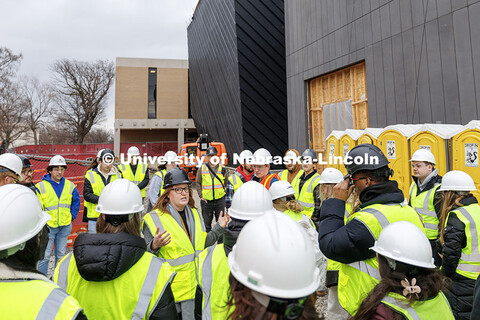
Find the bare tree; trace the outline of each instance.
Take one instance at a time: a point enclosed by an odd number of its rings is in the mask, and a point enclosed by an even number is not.
[[[52,115],[52,105],[54,97],[54,93],[50,85],[40,83],[37,79],[31,78],[23,78],[21,84],[23,98],[24,96],[26,110],[25,119],[25,123],[32,133],[34,141],[34,144],[38,144],[38,130],[45,125],[45,119],[48,114]]]
[[[113,141],[113,131],[109,130],[99,127],[96,128],[93,128],[86,136],[84,140],[85,143],[112,143]]]
[[[19,87],[17,83],[6,81],[0,95],[0,137],[4,138],[5,147],[7,148],[25,132],[24,118],[26,109],[24,100],[19,92]]]
[[[45,126],[40,128],[38,132],[38,144],[71,144],[73,139],[68,133],[66,134],[64,130],[53,124],[49,125],[48,122]]]
[[[58,95],[57,103],[59,110],[58,120],[73,137],[73,143],[83,143],[85,137],[94,125],[103,120],[106,106],[106,102],[110,88],[114,80],[114,66],[113,62],[104,60],[99,60],[95,62],[86,62],[64,59],[58,61],[53,64],[52,69],[55,75],[54,86]]]
[[[9,48],[4,47],[0,47],[0,82],[3,82],[5,78],[9,79],[11,77],[14,72],[17,65],[21,60],[23,55],[19,54],[17,55],[12,52]]]

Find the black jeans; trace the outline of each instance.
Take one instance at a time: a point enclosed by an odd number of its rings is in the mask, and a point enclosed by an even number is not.
[[[221,211],[225,211],[225,197],[220,198],[222,199],[208,201],[206,202],[202,200],[199,202],[201,202],[201,206],[202,214],[204,221],[207,233],[211,230],[212,226],[213,216],[214,214],[217,222],[218,222],[219,216]]]

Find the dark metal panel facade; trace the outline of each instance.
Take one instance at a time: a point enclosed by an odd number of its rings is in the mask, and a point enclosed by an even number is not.
[[[188,30],[190,93],[190,99],[192,114],[199,131],[211,133],[217,140],[225,143],[229,155],[244,149],[256,150],[262,146],[268,149],[275,155],[283,154],[287,148],[288,133],[287,126],[286,70],[284,13],[284,0],[267,0],[263,1],[243,0],[200,0]]]
[[[479,28],[480,0],[326,0],[319,2],[315,0],[285,0],[286,16],[286,36],[288,115],[296,121],[289,121],[289,146],[301,149],[309,145],[308,128],[308,98],[305,90],[308,80],[364,60],[366,65],[369,123],[370,127],[382,127],[395,123],[465,123],[480,116],[480,35]],[[300,117],[307,117],[307,121],[301,121]],[[316,33],[311,33],[312,28],[317,28]]]

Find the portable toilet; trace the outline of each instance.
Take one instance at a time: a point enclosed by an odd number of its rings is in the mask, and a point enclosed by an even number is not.
[[[362,134],[363,134],[363,130],[347,129],[343,132],[345,133],[340,137],[339,141],[340,155],[344,158],[345,158],[350,150],[357,145],[357,141]],[[338,169],[346,176],[347,172],[344,165],[340,165]]]
[[[452,138],[452,170],[460,170],[469,174],[474,180],[477,190],[474,195],[480,200],[480,179],[477,178],[480,176],[479,157],[480,133],[480,120],[472,120],[459,132]]]
[[[384,130],[381,128],[367,128],[363,130],[363,134],[361,135],[357,141],[357,144],[361,144],[365,143],[377,145],[377,141],[378,137],[381,133]]]
[[[447,171],[451,170],[451,138],[465,127],[461,125],[437,124],[424,124],[421,128],[419,132],[410,138],[410,154],[413,155],[413,153],[419,149],[427,149],[432,152],[435,157],[436,163],[436,168],[438,169],[439,175],[443,176]]]
[[[327,159],[323,159],[323,161],[329,161],[328,167],[332,167],[337,169],[341,166],[340,162],[336,162],[338,164],[330,163],[330,161],[336,157],[340,157],[342,156],[342,152],[340,150],[339,139],[343,136],[344,132],[344,131],[337,130],[333,130],[327,138],[326,140],[327,148]]]
[[[406,125],[401,124],[397,125],[387,126],[378,137],[377,141],[377,145],[382,151],[390,162],[389,167],[394,170],[393,179],[398,182],[398,186],[403,192],[406,197],[408,196],[408,191],[410,184],[410,168],[409,139],[419,131],[422,125]]]

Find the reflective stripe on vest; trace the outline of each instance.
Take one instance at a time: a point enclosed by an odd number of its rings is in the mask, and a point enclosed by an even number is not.
[[[122,172],[123,178],[129,180],[134,183],[138,186],[144,179],[146,174],[147,166],[146,164],[140,163],[137,164],[137,168],[134,175],[130,164],[124,164],[122,163],[120,167]],[[142,194],[142,197],[145,197],[145,186],[144,188],[140,190]]]
[[[147,214],[143,219],[142,228],[144,231],[146,226],[153,236],[154,236],[158,227],[160,231],[167,230],[171,235],[172,241],[167,245],[159,249],[158,255],[169,262],[173,269],[177,271],[177,275],[172,284],[172,289],[176,302],[188,300],[195,298],[196,285],[197,281],[196,274],[196,263],[199,254],[203,251],[205,243],[206,235],[204,224],[197,211],[187,206],[185,212],[187,221],[183,221],[178,213],[169,204],[167,208],[170,212],[163,212],[157,209]],[[183,226],[186,223],[190,232],[190,238]]]
[[[216,173],[219,179],[211,174],[211,171],[208,169],[206,164],[203,164],[201,168],[202,190],[202,197],[206,200],[210,201],[216,199],[220,199],[225,196],[225,191],[223,187],[224,181],[225,183],[225,178],[222,173],[223,166],[219,163]]]
[[[421,217],[425,228],[427,237],[431,240],[437,239],[438,235],[438,227],[439,221],[436,211],[435,213],[434,198],[435,193],[440,186],[437,182],[430,190],[422,192],[417,196],[417,186],[415,182],[413,182],[410,188],[410,201],[411,205],[415,210]]]
[[[278,175],[274,174],[268,174],[261,180],[260,184],[261,183],[268,191],[271,185],[271,181],[275,178],[279,179]]]
[[[65,226],[71,224],[72,218],[70,210],[73,196],[73,192],[76,185],[67,179],[64,179],[64,185],[59,198],[51,183],[45,180],[40,181],[37,185],[39,192],[41,193],[37,194],[44,210],[52,217],[48,222],[48,225],[53,228],[56,228],[60,226]]]
[[[363,300],[368,294],[378,283],[380,279],[378,268],[378,263],[375,257],[349,264],[342,264],[340,267],[338,289],[339,301],[344,309],[348,311],[352,316],[356,314],[358,308]],[[348,223],[354,219],[364,225],[376,241],[382,230],[391,223],[399,221],[407,221],[413,223],[423,231],[425,230],[416,211],[409,206],[402,206],[399,204],[386,205],[382,204],[374,204],[363,209],[351,215]]]
[[[105,186],[101,177],[99,173],[94,172],[93,170],[88,170],[84,177],[90,182],[92,189],[94,195],[100,196],[101,192]],[[89,202],[84,199],[84,205],[87,210],[87,218],[98,218],[100,214],[96,210],[97,204]],[[117,179],[121,178],[120,174],[118,173],[110,176],[110,183]]]
[[[229,177],[229,182],[232,184],[234,192],[236,192],[236,191],[244,182],[242,178],[237,171]]]
[[[446,298],[442,292],[439,292],[436,297],[423,301],[417,301],[412,304],[407,301],[404,297],[394,293],[389,293],[383,298],[381,302],[388,307],[394,310],[405,317],[408,320],[418,320],[429,319],[437,317],[443,320],[455,320],[449,304]]]
[[[166,169],[162,169],[164,170],[158,171],[154,174],[160,177],[162,181],[160,185],[158,196],[159,198],[162,195],[165,189],[163,188],[164,182],[164,178],[167,173],[168,173]]]
[[[460,207],[454,210],[459,220],[463,222],[465,226],[465,233],[467,240],[467,245],[462,249],[462,253],[457,268],[457,273],[462,275],[471,279],[477,279],[480,271],[480,257],[478,233],[478,228],[477,221],[480,225],[480,208],[477,203],[463,207]],[[469,210],[472,210],[474,214],[470,214]]]
[[[313,214],[315,205],[315,201],[313,191],[318,184],[320,180],[320,174],[316,173],[303,184],[302,188],[299,192],[298,201],[304,208],[303,214],[311,218]]]
[[[119,277],[112,280],[99,282],[86,280],[79,274],[75,259],[71,259],[72,253],[69,254],[69,258],[59,262],[59,265],[55,271],[54,280],[60,284],[67,286],[67,291],[78,298],[84,307],[88,318],[104,318],[121,319],[129,318],[134,319],[148,319],[160,300],[167,286],[175,275],[175,273],[169,265],[162,260],[147,252],[146,251],[139,260]],[[99,308],[98,303],[98,297],[106,297],[102,300],[105,305]]]
[[[200,284],[202,289],[203,297],[202,318],[212,319],[212,312],[210,303],[211,297],[210,298],[212,283],[212,258],[214,250],[216,245],[207,248],[207,254],[204,262],[202,265],[202,280]]]
[[[77,301],[63,290],[53,283],[49,281],[37,280],[0,280],[0,307],[2,319],[36,319],[40,320],[65,319],[75,319],[82,311],[82,309]]]

